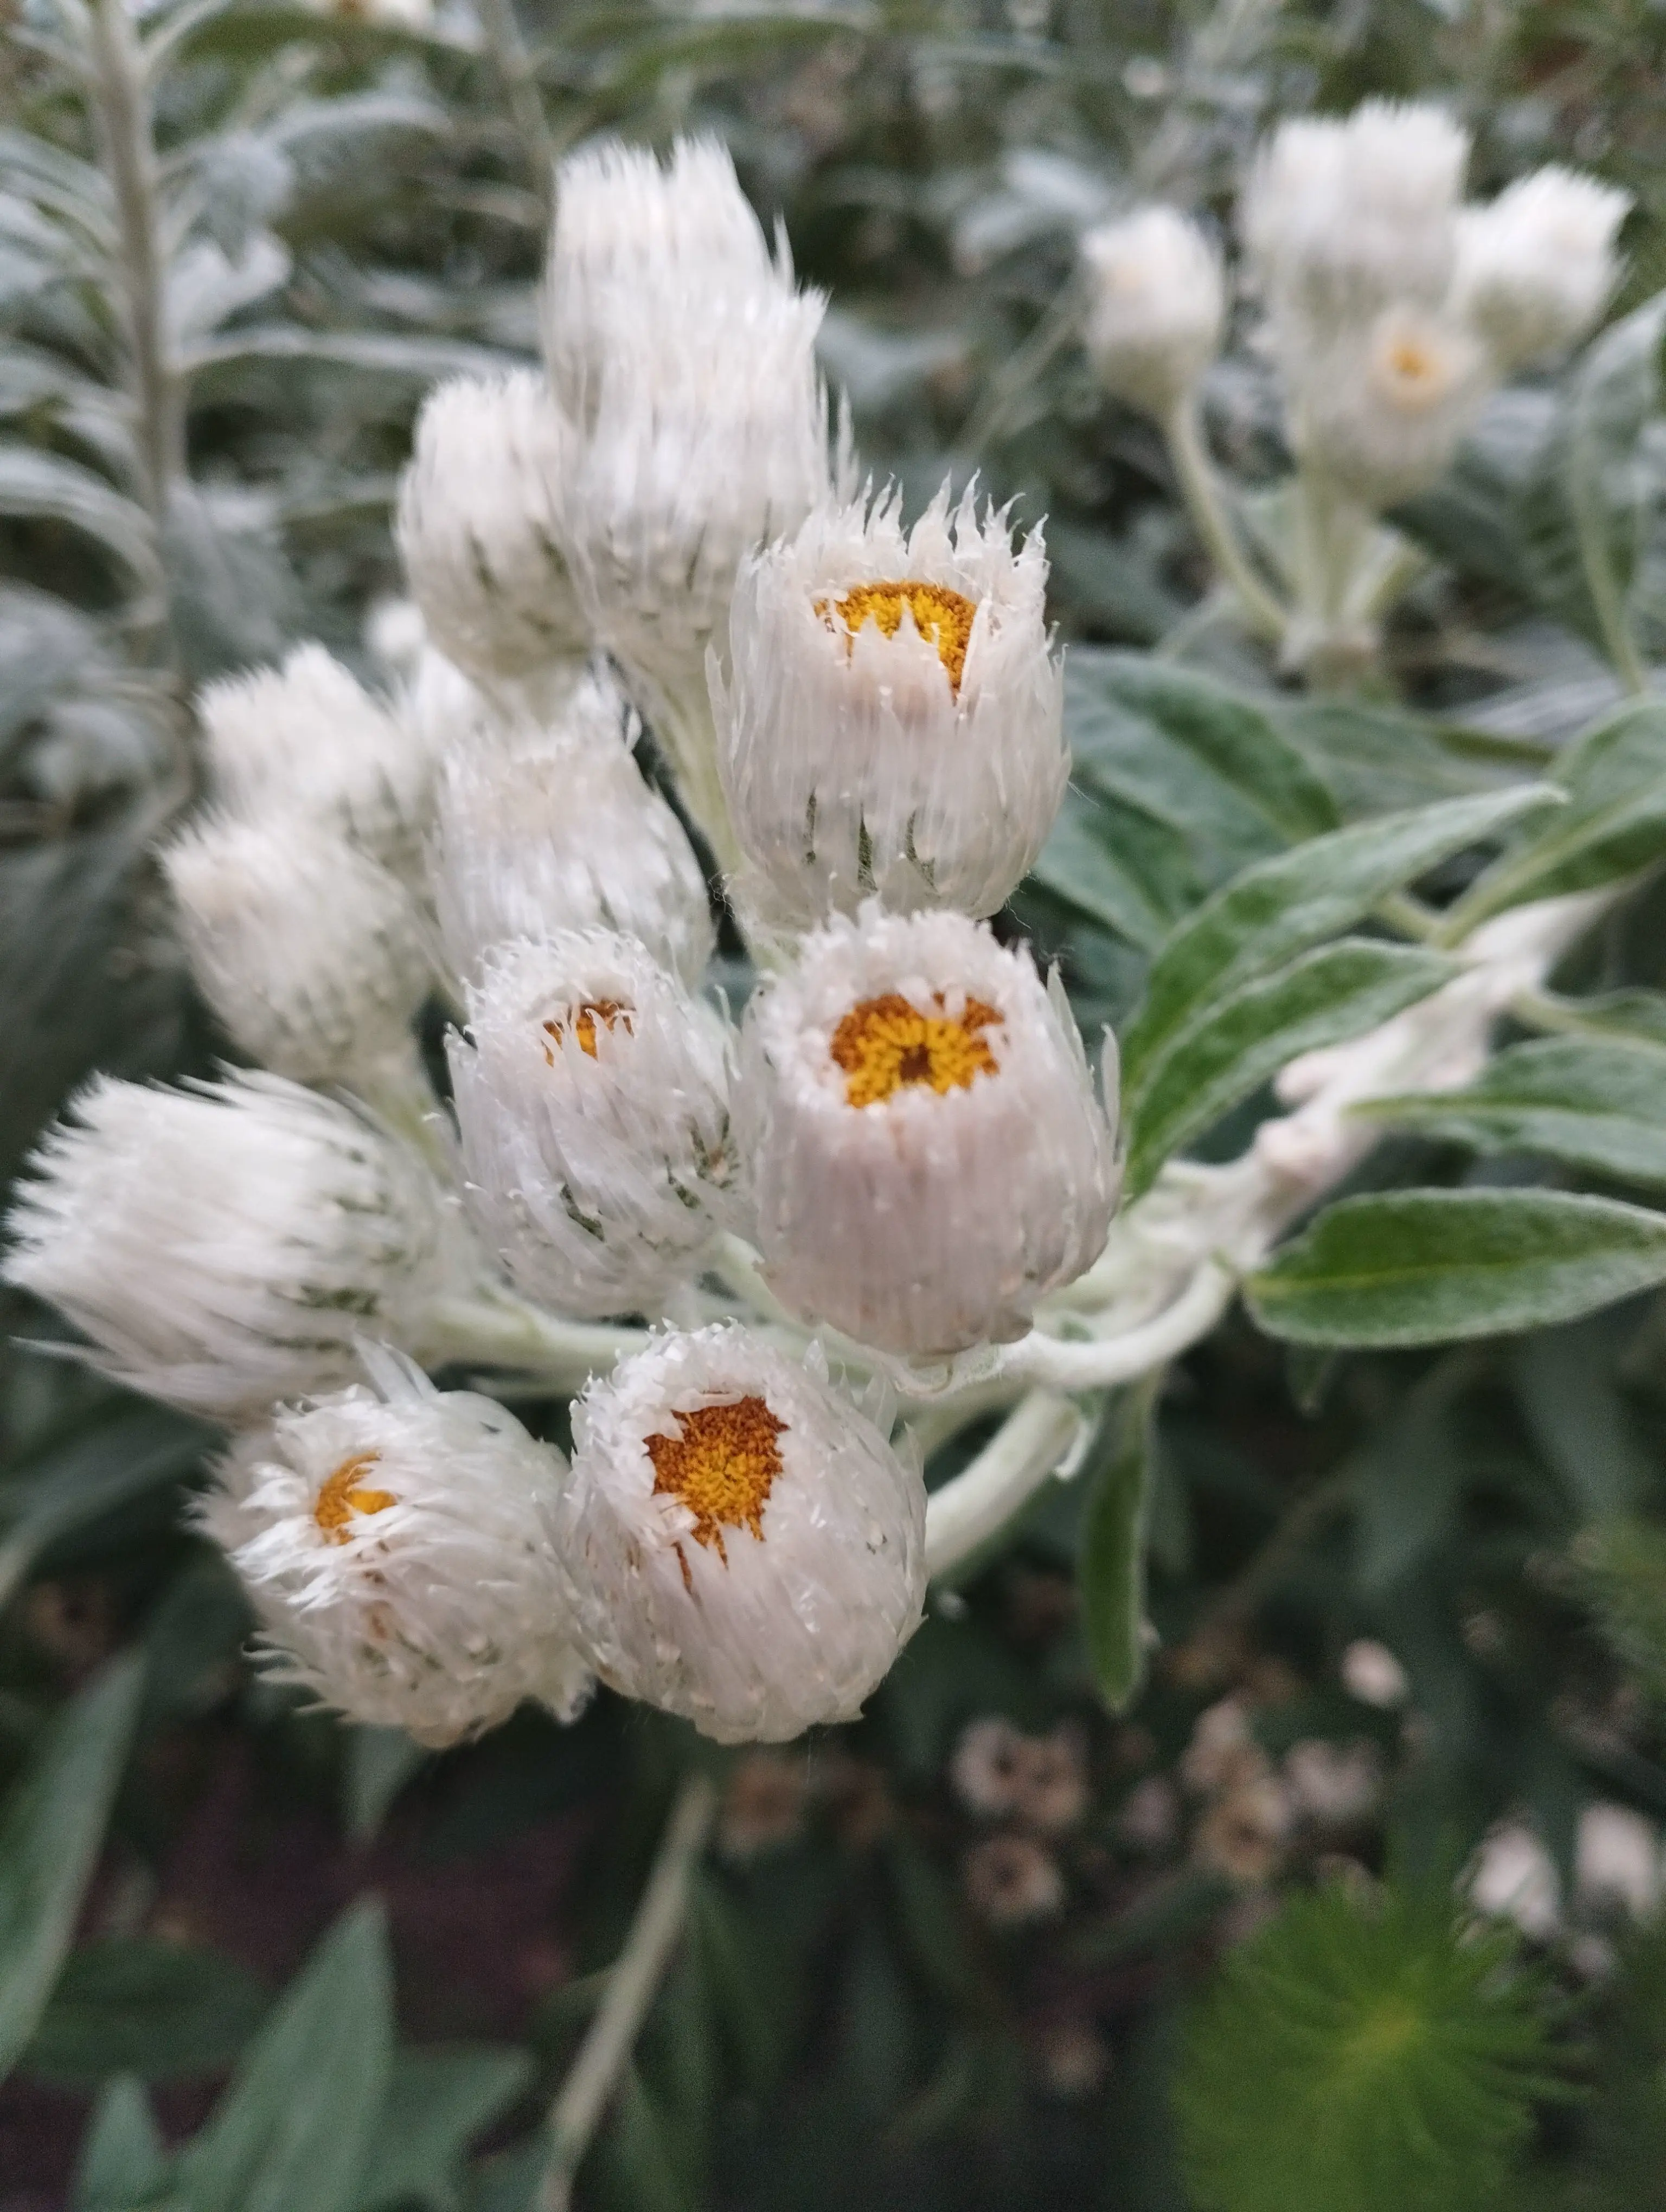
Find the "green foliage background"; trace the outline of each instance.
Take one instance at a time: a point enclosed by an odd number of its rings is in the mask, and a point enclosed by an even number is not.
[[[1458,1863],[1508,1812],[1535,1824],[1566,1872],[1594,1798],[1666,1817],[1666,1310],[1649,1200],[1666,1188],[1666,709],[1611,719],[1614,693],[1557,501],[1579,389],[1546,383],[1504,396],[1450,482],[1402,520],[1441,558],[1390,636],[1381,696],[1307,700],[1271,685],[1230,627],[1207,618],[1207,574],[1152,432],[1098,394],[1071,335],[1074,233],[1096,214],[1158,193],[1225,217],[1245,154],[1273,118],[1429,89],[1455,99],[1476,132],[1475,185],[1554,158],[1595,167],[1638,195],[1619,332],[1590,390],[1611,405],[1610,525],[1645,653],[1666,646],[1657,315],[1623,320],[1666,286],[1666,14],[1641,3],[840,0],[840,5],[526,7],[514,19],[459,1],[421,31],[253,1],[178,0],[140,18],[172,235],[188,495],[164,499],[128,403],[136,374],[119,216],[101,171],[88,60],[98,19],[12,0],[0,59],[0,1172],[7,1180],[72,1085],[95,1066],[132,1076],[203,1073],[224,1048],[192,1000],[145,854],[195,783],[190,690],[206,677],[317,635],[371,675],[365,617],[396,587],[387,509],[420,393],[456,368],[535,348],[535,286],[550,150],[599,130],[714,129],[830,295],[825,357],[851,398],[863,454],[919,501],[949,469],[1048,519],[1077,771],[1061,823],[1010,919],[1062,958],[1079,1017],[1121,1024],[1154,955],[1226,881],[1392,811],[1507,794],[1547,773],[1575,790],[1558,845],[1522,832],[1501,866],[1543,890],[1643,872],[1642,885],[1559,984],[1567,1046],[1521,1036],[1479,1091],[1393,1115],[1394,1130],[1350,1189],[1155,1404],[1131,1398],[1079,1476],[938,1607],[860,1726],[787,1762],[808,1787],[780,1840],[748,1849],[730,1769],[727,1844],[699,1873],[689,1935],[582,2183],[598,2207],[1114,2207],[1116,2212],[1476,2206],[1506,2173],[1513,2202],[1643,2209],[1659,2202],[1666,2143],[1666,1955],[1592,1925],[1523,1969],[1517,1947],[1469,1942],[1426,1870]],[[248,1625],[234,1583],[181,1525],[179,1504],[213,1440],[18,1341],[58,1332],[9,1298],[0,1352],[0,2207],[191,2212],[519,2211],[532,2201],[544,2105],[617,1948],[688,1743],[605,1698],[564,1733],[524,1715],[477,1747],[429,1759],[373,1731],[339,1729],[259,1681],[242,1657]],[[1387,1796],[1343,1840],[1306,1831],[1237,1884],[1183,1839],[1138,1839],[1133,1807],[1170,1784],[1200,1712],[1232,1692],[1246,1702],[1262,1748],[1374,1746]],[[1055,1916],[1005,1930],[976,1911],[967,1870],[985,1840],[947,1778],[962,1731],[988,1714],[1080,1732],[1091,1807],[1055,1854],[1065,1883]],[[1432,1328],[1387,1292],[1341,1333],[1324,1240],[1410,1238],[1460,1219],[1466,1249],[1505,1194],[1530,1185],[1539,1274],[1474,1329]],[[1139,1097],[1136,1175],[1180,1145],[1226,1158],[1268,1102],[1250,1059],[1161,1069]],[[1303,2137],[1343,2057],[1334,2008],[1395,1999],[1415,1965],[1426,2012],[1353,2136],[1322,2173]],[[1236,349],[1211,392],[1216,444],[1253,484],[1278,460],[1268,371]],[[1362,1636],[1388,1644],[1411,1681],[1409,1716],[1349,1697],[1337,1676]],[[1161,1644],[1142,1689],[1127,1499],[1149,1498],[1147,1603]],[[1612,1269],[1616,1200],[1639,1266],[1617,1304],[1565,1289],[1592,1250]],[[1375,939],[1337,994],[1386,994],[1404,979]],[[1427,2127],[1430,2165],[1395,2166],[1394,2114]],[[1420,888],[1441,905],[1469,891],[1456,846]]]

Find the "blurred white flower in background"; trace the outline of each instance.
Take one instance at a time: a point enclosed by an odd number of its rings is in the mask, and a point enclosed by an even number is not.
[[[1387,1646],[1372,1639],[1359,1638],[1349,1643],[1342,1656],[1341,1672],[1342,1682],[1348,1693],[1363,1703],[1385,1710],[1404,1704],[1409,1695],[1410,1685],[1404,1669]]]
[[[1531,1939],[1547,1942],[1559,1932],[1562,1924],[1561,1886],[1554,1863],[1534,1830],[1518,1822],[1506,1822],[1494,1828],[1483,1842],[1472,1863],[1468,1881],[1468,1894],[1476,1909],[1487,1917],[1511,1918]]]
[[[1192,392],[1219,349],[1225,318],[1225,276],[1220,252],[1197,224],[1175,209],[1155,204],[1090,229],[1079,242],[1087,295],[1084,337],[1090,359],[1105,391],[1160,420]]]
[[[1464,209],[1459,218],[1453,304],[1456,312],[1487,343],[1500,372],[1506,374],[1566,350],[1593,327],[1618,285],[1620,270],[1614,241],[1633,201],[1630,195],[1587,175],[1552,165],[1517,180],[1488,205]]]

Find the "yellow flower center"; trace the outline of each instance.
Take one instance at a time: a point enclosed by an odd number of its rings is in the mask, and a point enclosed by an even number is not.
[[[970,1087],[976,1076],[996,1074],[999,1066],[982,1031],[1001,1020],[997,1008],[970,998],[960,1017],[923,1013],[897,993],[859,1002],[841,1018],[830,1040],[830,1056],[847,1076],[847,1103],[860,1108],[887,1100],[903,1087],[924,1085],[940,1096],[952,1089]],[[934,1003],[941,1010],[945,1000],[939,994]]]
[[[380,1452],[369,1450],[352,1455],[342,1462],[324,1482],[313,1507],[313,1517],[318,1527],[332,1542],[346,1543],[349,1521],[356,1515],[374,1515],[397,1504],[395,1493],[377,1488],[362,1486],[359,1478],[380,1459]]]
[[[674,1496],[695,1515],[694,1538],[727,1559],[721,1532],[724,1528],[744,1527],[762,1539],[762,1511],[783,1463],[776,1439],[787,1429],[762,1397],[749,1395],[733,1403],[677,1413],[678,1436],[650,1435],[644,1441],[655,1472],[652,1494]],[[685,1585],[690,1580],[685,1559],[682,1566]]]
[[[1448,360],[1438,346],[1414,333],[1403,333],[1390,342],[1381,358],[1385,397],[1394,404],[1417,409],[1438,402],[1451,382]]]
[[[583,1002],[571,1018],[574,1032],[581,1051],[593,1060],[597,1058],[597,1029],[599,1024],[611,1032],[618,1023],[628,1035],[635,1034],[630,1017],[632,1010],[620,1002],[605,1000]],[[566,1033],[565,1023],[549,1019],[543,1024],[544,1031],[553,1042],[544,1048],[547,1064],[554,1066],[553,1045],[560,1045]]]
[[[960,687],[970,636],[976,612],[976,603],[948,587],[932,582],[905,580],[860,584],[836,600],[818,600],[815,610],[832,627],[830,615],[839,616],[852,640],[866,622],[874,621],[886,637],[896,635],[905,609],[910,611],[920,635],[933,644],[957,697]]]

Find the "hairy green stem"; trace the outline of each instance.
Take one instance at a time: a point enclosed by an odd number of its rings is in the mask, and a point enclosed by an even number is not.
[[[1214,562],[1232,587],[1252,623],[1274,643],[1282,643],[1290,621],[1287,610],[1256,574],[1231,525],[1205,445],[1195,393],[1189,393],[1176,407],[1164,426],[1178,483],[1195,522]]]

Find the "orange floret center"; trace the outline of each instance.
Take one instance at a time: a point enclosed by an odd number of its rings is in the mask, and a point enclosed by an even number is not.
[[[593,1060],[597,1058],[597,1031],[599,1024],[611,1033],[617,1023],[628,1035],[634,1034],[630,1016],[632,1010],[620,1002],[604,1000],[582,1002],[571,1018],[574,1033],[582,1052]],[[561,1044],[567,1030],[565,1023],[547,1019],[542,1027],[554,1044]],[[544,1046],[546,1062],[554,1066],[553,1045]]]
[[[355,1515],[374,1515],[398,1503],[394,1492],[361,1485],[361,1476],[380,1459],[380,1452],[369,1450],[350,1456],[329,1475],[320,1490],[313,1508],[313,1516],[318,1528],[335,1543],[346,1543],[349,1534],[348,1523]]]
[[[654,1470],[654,1495],[673,1495],[695,1516],[694,1538],[727,1559],[721,1530],[743,1527],[762,1539],[762,1512],[783,1463],[776,1439],[787,1428],[761,1396],[749,1395],[731,1404],[706,1407],[677,1413],[679,1435],[650,1435],[644,1441]]]
[[[997,1009],[977,999],[968,999],[961,1016],[923,1013],[900,994],[892,993],[855,1004],[840,1020],[830,1040],[830,1056],[847,1076],[846,1103],[856,1108],[883,1102],[906,1086],[927,1086],[938,1095],[969,1087],[977,1076],[998,1073],[997,1062],[982,1032],[1002,1019]],[[933,1001],[939,1011],[945,1005],[940,993]]]
[[[817,611],[826,621],[833,612],[841,618],[852,640],[866,622],[874,621],[886,637],[896,635],[906,607],[921,636],[934,645],[957,697],[960,688],[970,637],[976,611],[976,602],[950,588],[935,583],[904,580],[859,584],[836,600],[818,600]]]

